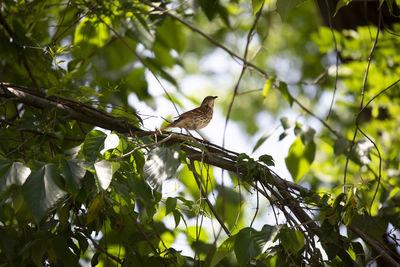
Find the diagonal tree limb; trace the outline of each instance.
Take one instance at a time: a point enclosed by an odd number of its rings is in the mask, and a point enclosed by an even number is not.
[[[182,151],[186,152],[186,157],[190,160],[202,161],[207,164],[240,174],[239,177],[245,177],[247,171],[245,166],[237,164],[239,161],[236,153],[205,142],[194,142],[192,137],[183,135],[177,135],[173,137],[166,135],[144,130],[121,121],[114,117],[104,112],[79,102],[57,97],[47,97],[40,94],[34,89],[2,82],[0,82],[0,98],[7,98],[36,108],[43,109],[51,105],[64,112],[72,119],[90,124],[102,128],[116,131],[127,134],[135,135],[139,137],[156,135],[158,140],[162,140],[169,137],[171,139],[164,143],[170,145],[179,144]],[[295,183],[286,180],[269,170],[268,167],[258,163],[256,167],[260,172],[269,171],[271,174],[271,180],[264,179],[260,181],[263,185],[276,188],[284,199],[284,204],[296,217],[301,224],[307,226],[313,236],[320,236],[322,231],[319,226],[300,205],[298,200],[292,194],[294,190],[301,193],[308,193],[309,190]],[[363,234],[361,229],[352,225],[349,229],[358,236],[360,237],[386,260],[389,262],[395,262],[395,260],[390,254],[385,247],[379,247],[374,240]]]

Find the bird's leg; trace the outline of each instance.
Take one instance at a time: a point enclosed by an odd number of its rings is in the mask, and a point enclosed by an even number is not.
[[[201,137],[203,140],[209,142],[209,140],[202,135],[198,130],[195,130]]]

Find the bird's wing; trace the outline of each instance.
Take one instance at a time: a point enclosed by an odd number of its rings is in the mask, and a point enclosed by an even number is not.
[[[194,109],[183,113],[178,116],[179,118],[179,119],[187,117],[193,117],[201,115],[203,112],[200,108],[200,107]]]

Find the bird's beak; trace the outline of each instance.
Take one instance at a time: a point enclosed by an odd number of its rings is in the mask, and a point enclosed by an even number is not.
[[[216,96],[212,96],[214,99],[218,97]]]

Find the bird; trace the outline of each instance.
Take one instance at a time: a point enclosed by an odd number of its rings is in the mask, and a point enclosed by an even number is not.
[[[181,114],[176,120],[169,124],[159,129],[163,131],[164,129],[176,127],[183,128],[187,130],[198,130],[203,128],[207,126],[212,119],[213,113],[214,102],[217,96],[206,96],[199,107]]]

